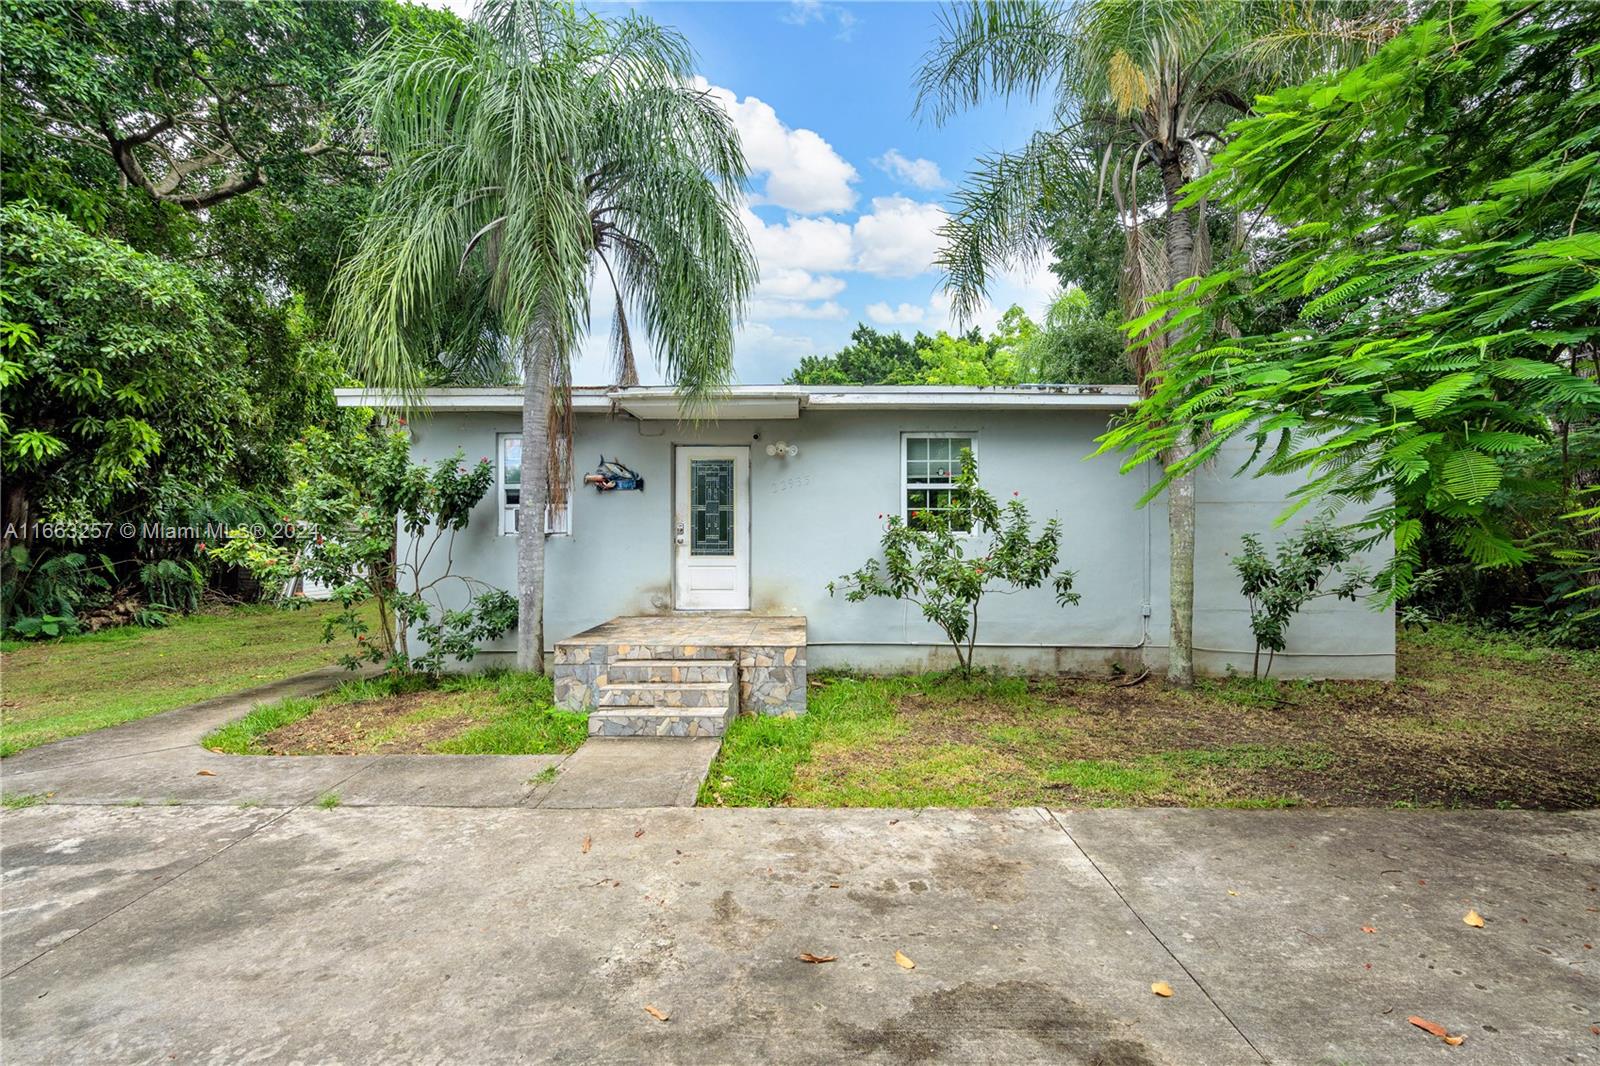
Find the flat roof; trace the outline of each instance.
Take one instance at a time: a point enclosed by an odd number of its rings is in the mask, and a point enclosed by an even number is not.
[[[1045,384],[997,387],[955,386],[862,386],[734,385],[697,411],[684,412],[677,391],[669,386],[575,387],[572,394],[574,411],[600,413],[619,409],[643,420],[671,420],[687,417],[773,420],[798,417],[803,409],[894,410],[980,409],[1117,411],[1131,406],[1137,399],[1137,389],[1130,385]],[[523,394],[519,386],[429,388],[408,399],[399,393],[362,388],[334,389],[338,406],[465,412],[520,412]]]

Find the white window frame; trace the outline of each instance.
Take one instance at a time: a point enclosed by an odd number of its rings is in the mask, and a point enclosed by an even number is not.
[[[499,520],[499,533],[503,536],[515,536],[518,531],[519,504],[506,503],[507,486],[505,482],[507,445],[514,440],[520,445],[521,433],[497,433],[495,464],[496,468],[495,499]],[[546,507],[545,531],[547,536],[569,536],[572,531],[573,479],[570,458],[566,466],[566,506],[559,511]]]
[[[902,431],[899,459],[899,508],[902,521],[910,524],[909,494],[914,491],[932,491],[953,489],[955,478],[951,477],[948,482],[911,482],[908,475],[909,445],[911,440],[946,439],[967,439],[975,460],[979,453],[978,433],[974,431]]]

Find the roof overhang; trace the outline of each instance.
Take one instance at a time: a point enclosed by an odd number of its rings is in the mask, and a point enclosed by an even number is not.
[[[1043,385],[994,388],[945,386],[816,387],[812,386],[735,386],[697,406],[684,406],[676,390],[666,386],[615,388],[578,387],[572,391],[572,407],[578,413],[605,413],[619,410],[641,420],[690,420],[695,419],[768,421],[798,418],[802,410],[926,410],[959,409],[1028,411],[1051,410],[1115,411],[1127,408],[1138,399],[1132,386]],[[441,412],[520,412],[523,394],[518,387],[456,388],[429,388],[409,398],[398,393],[360,388],[335,389],[336,402],[343,407],[366,407]]]
[[[698,416],[723,420],[748,420],[757,421],[797,419],[800,413],[801,397],[795,394],[765,395],[736,393],[715,398],[707,402]],[[624,411],[642,420],[678,420],[695,417],[696,410],[684,408],[677,394],[671,390],[645,393],[641,389],[615,390],[612,400]]]

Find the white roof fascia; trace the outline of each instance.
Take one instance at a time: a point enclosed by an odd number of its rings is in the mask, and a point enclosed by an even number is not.
[[[828,387],[788,386],[734,386],[727,394],[709,401],[699,417],[711,419],[770,420],[798,418],[801,408],[837,410],[933,410],[950,409],[1115,411],[1131,407],[1138,399],[1132,386],[1066,386],[1003,387],[999,388],[918,386]],[[573,410],[582,413],[605,413],[618,407],[642,420],[672,420],[696,415],[682,410],[677,392],[667,385],[606,390],[577,388],[572,395]],[[521,390],[515,387],[451,388],[424,389],[409,406],[425,411],[450,412],[512,412],[522,410]],[[361,388],[334,389],[339,407],[405,408],[409,404],[397,393]]]

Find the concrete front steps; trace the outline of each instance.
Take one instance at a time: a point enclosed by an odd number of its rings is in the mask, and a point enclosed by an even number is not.
[[[557,706],[589,714],[588,732],[591,737],[721,737],[732,717],[738,714],[804,714],[806,689],[806,627],[804,618],[759,616],[741,612],[709,613],[619,617],[556,643],[552,673]]]
[[[606,674],[596,680],[595,705],[588,718],[588,731],[591,736],[668,736],[681,737],[722,736],[738,708],[737,664],[732,660],[623,660],[611,662]]]

